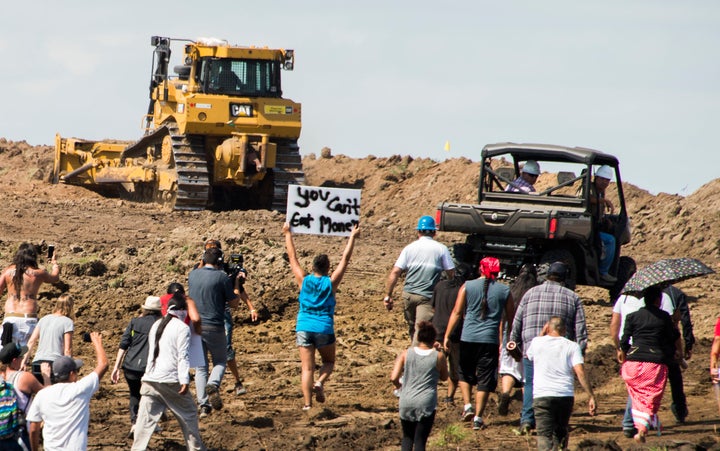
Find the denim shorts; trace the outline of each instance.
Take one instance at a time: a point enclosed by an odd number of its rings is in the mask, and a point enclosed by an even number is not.
[[[321,348],[335,343],[336,339],[334,334],[325,334],[321,333],[309,332],[298,331],[296,334],[296,342],[297,346],[304,347],[308,347],[313,346],[316,348]]]

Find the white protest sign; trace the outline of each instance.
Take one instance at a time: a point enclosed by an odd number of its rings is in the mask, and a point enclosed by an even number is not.
[[[351,189],[289,185],[288,189],[287,212],[286,220],[289,224],[293,233],[345,236],[349,236],[354,225],[359,224],[361,191],[357,189]]]

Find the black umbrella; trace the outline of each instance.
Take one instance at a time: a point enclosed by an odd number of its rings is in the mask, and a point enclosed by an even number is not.
[[[663,259],[637,271],[628,281],[623,288],[622,293],[640,293],[650,286],[659,285],[668,285],[692,278],[715,273],[715,271],[697,259],[689,258],[675,258],[673,259]]]

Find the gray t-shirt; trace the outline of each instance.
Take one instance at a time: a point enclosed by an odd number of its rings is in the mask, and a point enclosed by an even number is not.
[[[497,281],[491,281],[488,287],[486,317],[481,320],[481,310],[480,305],[483,297],[485,278],[479,278],[465,283],[466,297],[466,309],[461,338],[463,342],[498,344],[499,327],[510,291],[509,287]]]
[[[404,248],[394,265],[407,273],[403,291],[431,299],[435,285],[440,280],[441,272],[455,269],[452,257],[447,247],[427,236],[423,236]]]
[[[34,357],[34,362],[43,361],[52,361],[64,355],[64,344],[65,334],[69,332],[72,333],[74,329],[74,325],[72,320],[65,315],[49,314],[40,319],[37,325],[39,332],[39,338],[37,350]]]
[[[202,323],[210,325],[220,326],[224,326],[224,314],[226,305],[236,297],[233,287],[233,283],[226,273],[218,269],[207,267],[201,267],[191,271],[188,278],[188,291],[189,297],[195,301]]]

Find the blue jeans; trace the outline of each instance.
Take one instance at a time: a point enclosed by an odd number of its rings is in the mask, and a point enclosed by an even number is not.
[[[632,400],[628,394],[626,406],[622,422],[622,430],[630,430],[634,428],[634,422],[632,416]]]
[[[600,260],[599,265],[599,273],[602,275],[608,274],[609,269],[613,261],[615,254],[615,239],[613,235],[603,232],[599,232],[600,238],[603,244],[604,252],[605,256]]]
[[[209,325],[203,324],[202,329],[202,341],[205,358],[205,365],[200,367],[196,368],[195,379],[198,404],[201,406],[209,406],[206,390],[206,385],[211,384],[219,388],[226,369],[227,353],[227,344],[224,326]],[[208,352],[212,360],[213,367],[208,380]]]
[[[232,338],[234,325],[233,324],[233,319],[231,311],[228,309],[226,309],[224,315],[224,327],[226,338],[226,345],[227,343],[226,352],[226,357],[228,361],[235,359],[235,352],[232,346]]]
[[[525,357],[523,357],[523,365],[525,381],[523,391],[523,403],[521,413],[520,425],[527,424],[534,428],[536,424],[533,407],[533,393],[534,371],[534,363]]]

